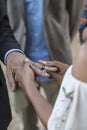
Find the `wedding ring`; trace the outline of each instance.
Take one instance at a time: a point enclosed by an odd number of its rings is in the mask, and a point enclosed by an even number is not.
[[[45,69],[45,65],[42,64],[41,70],[44,70]]]

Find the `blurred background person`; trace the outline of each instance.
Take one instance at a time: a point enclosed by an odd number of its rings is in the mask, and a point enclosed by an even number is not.
[[[21,48],[25,53],[28,58],[33,61],[36,62],[41,59],[44,60],[56,60],[61,61],[61,62],[70,64],[72,63],[71,44],[72,39],[74,36],[76,31],[77,31],[79,19],[80,18],[81,10],[83,4],[83,0],[76,0],[68,1],[70,0],[65,1],[57,0],[56,1],[50,0],[49,1],[45,0],[24,0],[18,1],[14,0],[7,0],[7,7],[10,24],[13,30],[15,36],[21,47]],[[22,89],[20,88],[19,87],[15,93],[13,93],[13,110],[16,114],[17,116],[16,117],[21,121],[18,125],[18,129],[21,130],[36,130],[38,129],[36,125],[37,122],[36,115],[31,104],[30,103],[27,99],[26,95]],[[39,77],[38,80],[43,88],[45,92],[47,98],[49,102],[53,105],[57,95],[59,88],[55,81],[53,80],[46,79]],[[14,57],[13,61],[16,61],[16,57]],[[43,70],[43,66],[41,64],[42,68]]]

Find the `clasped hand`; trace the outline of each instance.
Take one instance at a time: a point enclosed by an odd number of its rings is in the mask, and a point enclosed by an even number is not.
[[[39,87],[38,83],[36,81],[36,76],[42,76],[46,78],[53,78],[57,81],[58,85],[60,85],[62,81],[64,75],[68,67],[68,65],[66,64],[60,63],[62,62],[54,61],[41,61],[40,59],[39,63],[33,63],[33,61],[31,65],[28,64],[28,61],[24,63],[26,64],[24,64],[22,69],[20,66],[20,68],[15,70],[17,81],[19,82],[20,86],[25,87],[29,86],[33,86],[33,85],[37,87]]]
[[[11,87],[12,91],[15,91],[16,89],[16,85],[15,76],[17,81],[17,82],[21,84],[21,86],[25,86],[25,84],[30,84],[28,85],[35,84],[37,86],[38,86],[36,82],[36,76],[42,76],[46,78],[54,78],[57,82],[60,85],[64,75],[68,67],[68,65],[57,61],[44,61],[40,60],[39,63],[35,63],[33,62],[29,59],[23,54],[18,52],[14,52],[10,53],[7,57],[7,62],[6,73]]]

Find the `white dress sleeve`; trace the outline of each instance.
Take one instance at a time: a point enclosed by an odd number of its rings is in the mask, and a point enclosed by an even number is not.
[[[55,104],[53,110],[53,111],[48,121],[48,130],[87,130],[87,105],[86,101],[87,95],[87,83],[82,82],[74,78],[71,73],[72,71],[72,66],[70,66],[65,75],[63,81],[61,85],[61,88]]]

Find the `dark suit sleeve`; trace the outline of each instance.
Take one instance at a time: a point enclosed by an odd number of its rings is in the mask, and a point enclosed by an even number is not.
[[[7,128],[10,122],[12,117],[11,118],[11,113],[9,101],[7,89],[6,84],[6,82],[3,72],[1,68],[1,65],[0,68],[0,130],[7,130]]]
[[[4,0],[0,0],[0,61],[1,59],[4,63],[4,57],[7,51],[9,51],[11,49],[20,49],[20,47],[15,38],[11,29],[10,24],[9,26],[9,21],[6,13],[5,2]]]

